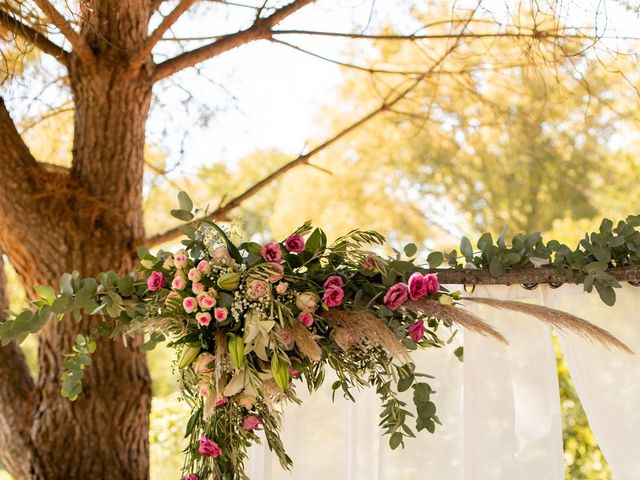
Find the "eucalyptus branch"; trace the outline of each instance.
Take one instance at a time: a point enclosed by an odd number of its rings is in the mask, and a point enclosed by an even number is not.
[[[69,57],[69,52],[48,39],[45,35],[34,28],[23,23],[17,20],[7,12],[0,8],[0,24],[4,25],[10,32],[22,38],[43,52],[52,56],[62,64],[67,66]]]

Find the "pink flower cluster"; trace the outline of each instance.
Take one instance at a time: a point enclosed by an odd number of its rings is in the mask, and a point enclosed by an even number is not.
[[[325,289],[323,297],[323,303],[328,307],[336,307],[341,305],[344,298],[344,292],[342,287],[344,286],[344,281],[341,276],[334,275],[330,275],[326,280],[323,285]]]
[[[147,287],[149,291],[157,291],[164,287],[165,283],[164,277],[162,273],[157,271],[153,271],[147,279]]]
[[[200,455],[215,458],[219,457],[222,453],[222,451],[218,444],[212,440],[206,437],[201,437],[200,440],[198,451]]]
[[[256,416],[254,415],[250,415],[243,419],[243,426],[244,430],[251,431],[257,429],[261,424],[262,426],[262,421]]]
[[[424,275],[418,272],[414,272],[410,277],[407,284],[401,283],[397,283],[388,289],[383,300],[384,304],[390,309],[395,310],[405,303],[409,299],[413,301],[417,300],[427,295],[439,292],[440,287],[437,275],[432,273]]]

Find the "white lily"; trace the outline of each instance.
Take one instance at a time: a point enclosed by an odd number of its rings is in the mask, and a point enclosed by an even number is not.
[[[245,316],[245,332],[244,336],[245,348],[245,354],[254,351],[259,358],[264,361],[268,361],[269,359],[266,352],[266,348],[270,345],[270,332],[274,327],[276,322],[272,320],[267,320],[263,319],[263,314],[259,311],[254,309]]]

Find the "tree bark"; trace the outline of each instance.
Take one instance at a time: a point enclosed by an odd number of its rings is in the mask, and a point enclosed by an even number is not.
[[[56,287],[61,273],[76,270],[86,277],[108,269],[128,274],[134,266],[132,254],[138,242],[144,238],[142,208],[145,126],[151,98],[150,61],[135,70],[127,68],[127,56],[146,38],[149,12],[148,1],[113,1],[83,2],[90,25],[81,30],[82,38],[96,55],[96,63],[88,64],[71,52],[68,62],[70,83],[76,108],[74,127],[73,166],[69,172],[48,172],[37,163],[20,138],[4,106],[0,103],[0,245],[9,256],[24,285],[48,284]],[[35,386],[30,378],[19,349],[14,345],[0,349],[0,456],[16,479],[93,479],[148,479],[148,431],[151,395],[150,380],[144,355],[135,344],[126,349],[120,340],[101,339],[83,383],[84,391],[77,401],[71,402],[60,395],[60,379],[66,354],[72,349],[76,333],[87,334],[98,319],[86,318],[78,324],[69,319],[48,324],[40,334],[39,375]]]

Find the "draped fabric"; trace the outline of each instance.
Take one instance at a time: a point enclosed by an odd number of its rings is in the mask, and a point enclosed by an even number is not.
[[[509,345],[469,332],[457,336],[447,348],[420,350],[413,354],[417,371],[435,376],[430,382],[436,392],[433,397],[442,424],[433,435],[423,431],[405,442],[405,448],[391,451],[378,426],[380,405],[372,389],[359,392],[355,404],[336,395],[335,403],[331,401],[331,378],[326,379],[323,390],[310,396],[299,387],[302,405],[289,405],[285,408],[283,442],[294,463],[292,472],[282,471],[275,457],[263,446],[251,447],[248,475],[253,480],[561,480],[564,476],[559,392],[551,329],[538,321],[525,315],[469,303],[466,307],[494,326],[508,339]],[[560,332],[560,339],[575,385],[593,430],[616,480],[634,480],[640,478],[640,442],[637,438],[640,430],[640,357],[609,350],[573,334]],[[556,290],[543,286],[529,292],[518,286],[477,287],[473,295],[508,300],[519,300],[541,304],[573,313],[606,328],[640,354],[640,288],[629,286],[617,290],[618,300],[614,308],[605,306],[595,294],[586,294],[577,286],[564,286]],[[460,363],[452,351],[463,343],[464,362]],[[411,404],[410,394],[404,398]]]

